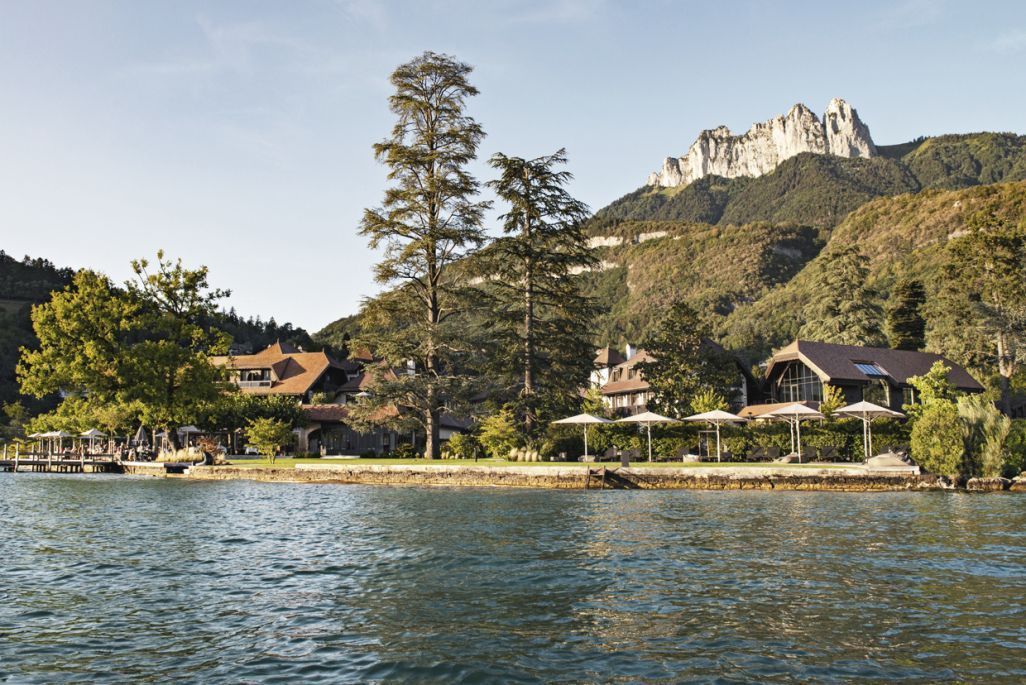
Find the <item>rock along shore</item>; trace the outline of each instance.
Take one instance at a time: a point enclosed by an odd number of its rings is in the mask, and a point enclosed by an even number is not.
[[[721,490],[793,490],[857,492],[868,491],[942,490],[954,488],[936,476],[871,472],[860,466],[821,469],[778,466],[754,467],[633,467],[602,470],[579,465],[555,466],[487,466],[432,464],[387,465],[367,464],[300,464],[292,468],[219,466],[193,466],[178,474],[168,474],[162,464],[146,463],[129,463],[124,466],[125,473],[197,480],[246,480],[270,482],[482,487],[507,487],[563,489],[684,489]]]

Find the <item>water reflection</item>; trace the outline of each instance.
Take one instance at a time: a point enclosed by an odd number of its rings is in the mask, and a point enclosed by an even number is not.
[[[209,483],[20,474],[0,477],[0,519],[7,523],[0,544],[5,583],[0,590],[0,680],[43,683],[60,680],[238,682],[483,682],[745,680],[1022,680],[1026,639],[1026,509],[1018,497],[907,493],[579,492]]]

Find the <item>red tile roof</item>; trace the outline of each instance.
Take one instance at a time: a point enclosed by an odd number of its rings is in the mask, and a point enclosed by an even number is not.
[[[345,369],[340,364],[323,352],[300,352],[290,345],[280,343],[276,343],[253,355],[227,356],[211,357],[212,364],[240,370],[271,369],[277,380],[269,386],[247,387],[241,388],[242,392],[249,394],[264,395],[284,394],[300,396],[310,391],[317,382],[329,368]]]

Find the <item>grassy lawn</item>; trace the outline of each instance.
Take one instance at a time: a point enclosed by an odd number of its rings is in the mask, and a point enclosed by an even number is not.
[[[266,459],[256,459],[236,460],[231,463],[235,466],[245,468],[256,468],[261,467],[294,468],[296,464],[376,465],[423,465],[496,466],[500,467],[521,466],[537,467],[586,466],[580,462],[513,462],[495,459],[467,460],[389,459],[385,458],[377,459],[365,458],[348,460],[308,458],[304,459],[278,458],[273,465]],[[631,463],[631,467],[673,468],[680,467],[713,468],[717,467],[746,468],[777,466],[792,468],[834,468],[841,469],[855,465],[837,464],[773,464],[769,462],[658,462],[636,461]],[[599,462],[586,464],[594,469],[603,466],[614,468],[619,466],[619,462]]]

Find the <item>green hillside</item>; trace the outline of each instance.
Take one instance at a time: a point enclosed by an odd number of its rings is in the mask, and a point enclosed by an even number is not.
[[[762,221],[829,227],[836,225],[850,212],[872,199],[934,188],[951,189],[1026,179],[1026,137],[1004,132],[941,136],[880,148],[881,156],[870,159],[852,159],[805,153],[785,161],[772,172],[761,177],[727,179],[716,177],[705,177],[683,188],[657,189],[646,186],[624,196],[597,212],[590,227],[591,234],[604,234],[612,225],[625,220],[651,220],[701,222],[713,224],[739,224]]]
[[[604,343],[622,344],[647,340],[668,307],[679,299],[687,300],[716,322],[741,305],[755,301],[776,286],[787,282],[818,254],[823,245],[823,236],[814,228],[764,223],[720,226],[674,222],[623,222],[607,236],[624,240],[624,245],[599,248],[604,269],[583,275],[585,287],[608,311],[597,322],[597,338]]]
[[[1026,182],[979,186],[954,191],[926,190],[919,193],[874,200],[854,211],[831,232],[827,247],[856,246],[869,260],[868,288],[882,304],[898,275],[903,274],[922,279],[927,291],[927,314],[931,300],[936,294],[944,248],[950,238],[959,235],[971,215],[981,210],[1015,222],[1026,220]],[[805,320],[805,312],[817,295],[813,286],[824,266],[823,256],[810,261],[793,279],[767,293],[757,301],[740,306],[719,321],[717,328],[721,342],[731,348],[746,351],[754,358],[762,357],[773,348],[791,341]]]

